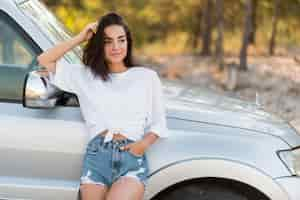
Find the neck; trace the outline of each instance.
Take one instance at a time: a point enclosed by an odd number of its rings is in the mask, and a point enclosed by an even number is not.
[[[112,63],[114,64],[109,64],[110,72],[115,73],[122,72],[127,70],[127,67],[123,64],[125,63]]]

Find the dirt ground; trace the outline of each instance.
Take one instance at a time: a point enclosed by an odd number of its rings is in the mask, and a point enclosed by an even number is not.
[[[229,94],[234,95],[242,99],[255,102],[257,98],[259,103],[263,106],[265,110],[275,114],[286,120],[300,119],[300,60],[297,56],[255,57],[248,57],[248,71],[233,70],[237,73],[236,79],[232,78],[228,79],[229,69],[233,69],[237,67],[238,59],[233,57],[225,60],[226,64],[231,63],[232,68],[225,67],[225,70],[219,70],[215,63],[211,57],[201,57],[189,55],[181,55],[179,56],[169,56],[141,57],[141,61],[160,73],[160,75],[169,79],[178,79],[184,82],[209,88],[217,92],[225,95]]]

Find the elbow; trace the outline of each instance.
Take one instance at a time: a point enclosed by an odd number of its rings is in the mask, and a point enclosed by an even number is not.
[[[37,61],[39,66],[40,65],[46,67],[47,63],[46,65],[46,62],[43,57],[43,54],[41,54],[37,56]]]
[[[37,61],[38,65],[46,68],[47,70],[48,71],[55,72],[55,63],[52,63],[47,60],[44,56],[45,55],[41,54],[39,55],[38,55],[36,59],[37,59]]]

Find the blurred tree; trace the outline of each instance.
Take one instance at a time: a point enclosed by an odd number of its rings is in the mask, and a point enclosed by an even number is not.
[[[191,28],[192,32],[191,35],[192,47],[193,49],[197,49],[199,41],[199,37],[201,36],[202,28],[202,15],[203,15],[201,7],[199,6],[197,10],[196,8],[195,14],[195,18],[193,18],[191,19],[195,19],[196,23],[191,22],[192,27]]]
[[[277,32],[278,17],[279,13],[277,12],[279,12],[279,8],[280,0],[274,0],[274,4],[272,20],[272,28],[270,40],[269,47],[269,54],[272,55],[274,54],[275,43]]]
[[[117,11],[118,4],[116,0],[112,0],[108,1],[104,1],[104,2],[106,5],[109,11]]]
[[[257,26],[256,18],[257,18],[258,1],[259,0],[253,0],[253,6],[251,14],[251,18],[252,28],[250,32],[249,38],[249,42],[250,44],[254,44],[255,42],[255,37]]]
[[[223,41],[224,23],[224,4],[223,0],[216,0],[216,4],[217,22],[217,32],[216,49],[216,58],[220,69],[223,69],[224,62],[223,57],[224,52],[223,45]]]
[[[246,11],[244,8],[247,0],[223,0],[223,15],[220,19],[218,8],[214,9],[217,0],[112,0],[108,1],[104,0],[90,1],[92,0],[41,0],[48,5],[71,31],[75,33],[79,32],[87,23],[97,20],[101,16],[109,11],[116,11],[124,17],[133,33],[135,46],[140,49],[144,47],[154,46],[158,49],[172,50],[177,48],[182,51],[186,50],[190,52],[196,50],[198,54],[209,55],[215,46],[215,53],[221,49],[216,47],[220,44],[220,29],[217,27],[223,27],[224,51],[240,55],[246,53],[245,48],[245,19]],[[273,17],[275,13],[275,0],[252,0],[251,27],[249,37],[249,43],[256,44],[255,50],[266,46],[267,52],[279,45],[292,46],[300,44],[300,0],[286,0],[277,7],[277,20]],[[243,34],[243,40],[239,39]],[[238,52],[236,49],[243,50]]]
[[[61,4],[63,0],[42,0],[47,6],[52,7],[53,7],[57,6]]]
[[[203,24],[204,28],[202,36],[202,42],[203,46],[202,47],[201,55],[211,55],[211,46],[212,28],[212,17],[213,5],[213,1],[211,0],[206,0],[205,2],[205,6],[203,12]]]
[[[83,7],[83,0],[67,1],[69,0],[42,0],[44,3],[51,7],[55,7],[60,5],[61,7],[61,5],[68,6],[72,6],[76,8],[82,9]]]
[[[249,42],[249,37],[252,29],[252,25],[251,18],[253,10],[253,0],[246,0],[245,3],[245,10],[244,25],[244,29],[242,41],[242,46],[240,52],[240,68],[243,70],[247,70],[247,50]]]

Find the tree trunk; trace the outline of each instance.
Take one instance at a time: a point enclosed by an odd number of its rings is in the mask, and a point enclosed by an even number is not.
[[[203,45],[201,53],[201,55],[211,55],[211,41],[212,23],[212,9],[213,5],[212,0],[206,0],[206,4],[203,12],[204,16],[204,30],[202,36]]]
[[[199,39],[201,35],[202,28],[201,24],[202,18],[202,11],[200,7],[199,7],[196,13],[198,25],[195,26],[195,28],[193,28],[192,41],[192,47],[193,49],[197,49],[198,48],[199,40]]]
[[[252,13],[252,1],[254,0],[246,0],[245,6],[245,10],[246,14],[245,15],[244,26],[244,30],[242,42],[242,46],[240,52],[240,69],[245,70],[247,70],[247,50],[249,42],[249,39],[250,33],[252,29],[251,17]]]
[[[269,53],[270,55],[274,55],[275,43],[277,31],[278,15],[278,9],[280,1],[281,0],[274,0],[274,7],[272,19],[272,29],[270,41],[269,46]]]
[[[256,34],[257,25],[256,21],[257,11],[258,4],[258,0],[253,0],[253,7],[252,11],[253,10],[251,15],[252,29],[250,33],[249,39],[249,43],[251,44],[255,44]]]
[[[224,65],[224,61],[223,57],[224,55],[223,42],[224,24],[224,4],[223,0],[216,0],[216,4],[217,20],[217,32],[216,49],[216,58],[220,69],[223,69]]]

